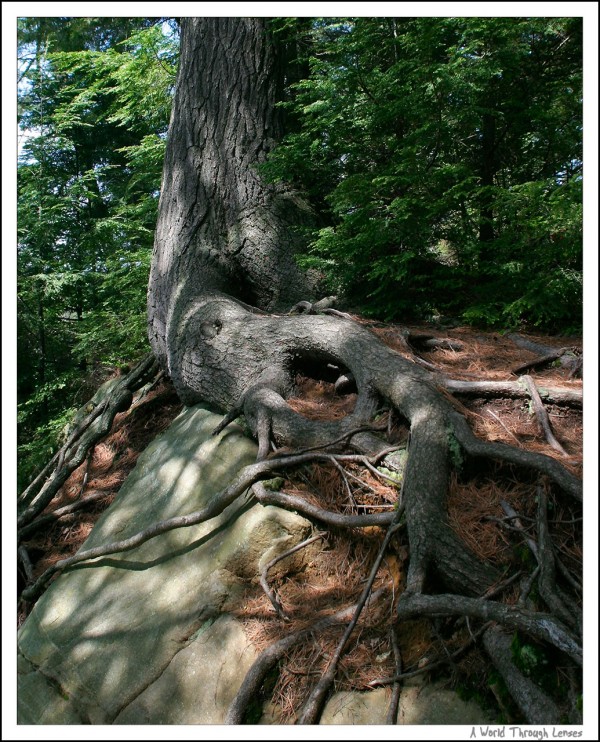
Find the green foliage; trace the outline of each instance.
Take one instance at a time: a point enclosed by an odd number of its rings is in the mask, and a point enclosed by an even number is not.
[[[464,458],[462,448],[459,442],[453,432],[450,429],[447,434],[448,444],[448,448],[450,456],[450,460],[453,467],[456,471],[460,472],[464,463]]]
[[[581,20],[571,18],[325,18],[298,32],[308,76],[291,84],[283,107],[295,127],[263,169],[272,180],[292,180],[311,200],[321,220],[301,264],[324,272],[331,288],[367,313],[387,319],[453,314],[480,325],[510,327],[525,323],[552,332],[581,326],[582,215]],[[290,35],[294,19],[286,19],[285,32]]]
[[[280,491],[285,481],[283,477],[277,477],[262,481],[265,489],[276,492]]]
[[[388,478],[394,481],[394,485],[396,488],[400,488],[402,484],[403,476],[402,472],[395,471],[381,466],[376,469]]]
[[[497,706],[499,701],[501,706],[497,720],[497,724],[505,724],[521,717],[521,712],[516,706],[503,678],[497,670],[493,669],[488,673],[487,680],[487,686],[495,699],[496,703],[490,702],[492,707]],[[510,719],[506,717],[505,709],[509,709]]]
[[[19,20],[19,121],[22,139],[18,168],[18,324],[19,480],[21,486],[44,459],[70,411],[64,406],[72,401],[83,403],[81,377],[146,352],[146,292],[164,153],[177,60],[177,38],[151,19],[113,19],[25,18]]]
[[[75,380],[72,376],[66,375],[38,389],[27,402],[19,406],[17,420],[19,426],[34,430],[30,436],[18,445],[17,452],[19,464],[17,474],[17,484],[19,492],[25,488],[31,479],[49,460],[57,449],[57,442],[62,431],[72,418],[76,411],[76,407],[68,406],[64,407],[47,422],[39,424],[38,419],[38,411],[40,403],[45,399],[53,399],[66,390],[71,388]]]

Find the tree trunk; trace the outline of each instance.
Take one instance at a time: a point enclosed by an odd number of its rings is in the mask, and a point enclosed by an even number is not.
[[[149,290],[149,336],[156,355],[185,404],[208,403],[228,413],[229,421],[244,412],[265,456],[270,442],[295,447],[322,445],[370,422],[379,403],[392,404],[411,425],[414,438],[408,463],[405,493],[408,527],[413,549],[409,583],[418,592],[431,568],[455,589],[459,581],[469,594],[484,590],[496,573],[480,564],[461,544],[446,522],[446,496],[451,446],[513,461],[513,450],[476,441],[466,425],[455,424],[456,412],[438,389],[432,375],[383,345],[368,331],[350,320],[327,316],[303,315],[280,316],[268,314],[283,303],[289,308],[309,287],[294,265],[295,227],[306,222],[306,212],[291,191],[264,183],[258,170],[280,133],[276,109],[279,74],[277,51],[263,19],[224,18],[184,19],[183,24],[180,68],[169,134]],[[343,419],[326,423],[311,421],[293,411],[285,401],[293,389],[296,370],[308,362],[325,367],[328,363],[353,373],[359,394],[354,411]],[[581,484],[547,457],[520,451],[525,463],[547,473],[577,496]],[[385,444],[365,433],[353,441],[372,453]]]
[[[296,267],[293,257],[299,240],[297,229],[310,218],[307,207],[287,188],[265,183],[258,169],[281,134],[277,104],[281,78],[275,45],[267,32],[265,19],[239,18],[187,18],[182,23],[180,67],[165,162],[149,292],[149,330],[151,345],[164,367],[174,373],[172,353],[188,343],[199,328],[186,329],[191,315],[198,307],[198,297],[223,292],[264,310],[291,306],[295,301],[306,298],[308,284]]]

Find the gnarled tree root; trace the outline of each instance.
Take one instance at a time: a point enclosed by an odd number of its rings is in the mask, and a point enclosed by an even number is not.
[[[432,595],[410,595],[405,592],[398,604],[398,620],[427,615],[460,615],[487,621],[495,621],[510,629],[522,631],[540,641],[549,643],[569,656],[578,666],[582,666],[582,647],[577,638],[551,614],[547,614],[530,611],[519,607],[482,599],[470,598],[452,594]]]
[[[153,356],[149,355],[118,383],[105,400],[97,406],[69,437],[65,444],[53,459],[54,465],[46,467],[22,495],[21,501],[29,505],[18,515],[17,526],[21,529],[35,519],[51,501],[74,470],[83,463],[91,447],[109,432],[116,414],[128,409],[132,402],[133,392],[139,388],[158,371],[158,366]],[[46,480],[43,479],[50,474]]]
[[[175,529],[188,527],[199,524],[218,516],[232,503],[258,481],[269,477],[273,472],[316,461],[330,460],[331,455],[312,452],[298,455],[270,459],[247,466],[238,476],[236,480],[212,500],[209,505],[197,511],[158,522],[128,538],[79,552],[52,565],[32,584],[23,591],[22,598],[26,601],[35,601],[44,590],[49,580],[56,574],[71,566],[111,554],[129,551],[158,536]],[[394,517],[394,513],[379,513],[363,515],[347,515],[330,512],[312,505],[301,498],[276,492],[269,492],[264,487],[255,491],[256,498],[264,504],[275,504],[285,509],[297,511],[309,518],[332,526],[346,528],[356,528],[378,526],[388,526]],[[345,456],[341,459],[361,460],[361,456]]]

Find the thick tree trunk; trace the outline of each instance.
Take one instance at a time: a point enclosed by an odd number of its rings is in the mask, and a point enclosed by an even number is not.
[[[180,68],[169,134],[149,291],[149,331],[151,344],[162,365],[177,376],[169,352],[193,341],[192,335],[200,328],[190,328],[188,318],[197,306],[198,297],[220,291],[265,310],[291,305],[306,296],[308,285],[296,267],[293,257],[298,239],[296,229],[309,219],[308,210],[290,190],[264,182],[258,169],[280,134],[277,104],[279,81],[278,59],[264,19],[234,18],[187,18],[182,23]]]

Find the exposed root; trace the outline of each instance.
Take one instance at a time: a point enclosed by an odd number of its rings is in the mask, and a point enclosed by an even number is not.
[[[33,533],[66,516],[97,503],[102,500],[110,497],[113,493],[105,491],[98,491],[89,494],[81,499],[70,504],[56,509],[45,515],[40,516],[35,520],[22,528],[18,532],[18,538],[23,539],[29,537]]]
[[[582,614],[574,607],[569,611],[568,604],[574,605],[574,602],[563,595],[556,583],[556,566],[554,552],[549,531],[547,515],[547,498],[544,486],[538,486],[537,492],[538,506],[537,522],[538,528],[538,544],[537,557],[540,568],[540,573],[538,582],[540,595],[550,610],[569,627],[581,634],[582,626]]]
[[[504,397],[527,397],[529,393],[521,379],[515,382],[509,381],[467,381],[445,378],[440,382],[447,390],[453,393],[475,396]],[[581,406],[583,402],[583,397],[580,389],[566,389],[562,387],[555,387],[543,385],[538,392],[546,401]]]
[[[416,616],[431,615],[459,615],[489,621],[495,621],[513,630],[519,630],[541,641],[547,642],[569,656],[578,666],[582,665],[582,647],[577,638],[552,615],[529,611],[517,607],[481,599],[469,598],[450,594],[434,595],[410,595],[405,593],[398,605],[398,616],[399,620]]]
[[[535,470],[542,474],[546,474],[550,478],[562,489],[576,499],[582,501],[583,496],[582,487],[582,482],[556,461],[546,456],[512,447],[501,443],[491,443],[477,439],[461,416],[453,414],[454,431],[458,440],[468,454],[475,457],[483,457],[495,459],[512,463]]]
[[[43,591],[50,578],[60,571],[79,563],[115,553],[130,551],[149,540],[172,530],[188,527],[202,523],[219,515],[242,494],[261,479],[267,478],[274,471],[307,463],[316,460],[328,460],[330,455],[315,453],[305,453],[300,455],[269,459],[246,467],[238,476],[235,482],[228,486],[205,507],[188,515],[178,516],[158,522],[126,539],[82,551],[68,558],[60,560],[46,570],[35,583],[24,590],[22,596],[25,601],[35,601]],[[386,513],[365,515],[347,516],[331,513],[304,503],[299,498],[268,491],[263,488],[257,491],[257,499],[265,504],[277,504],[287,509],[297,510],[306,515],[334,526],[350,528],[388,525],[395,515]],[[340,456],[341,460],[360,460],[362,456]]]
[[[517,668],[511,660],[511,637],[497,627],[490,627],[483,635],[483,644],[488,654],[502,677],[511,696],[516,702],[529,724],[559,724],[561,717],[560,710],[554,702],[530,679],[524,676]]]
[[[275,563],[323,535],[314,536],[266,565],[261,575],[264,620],[291,628],[290,636],[274,640],[248,674],[228,715],[228,723],[242,723],[248,699],[257,691],[266,673],[293,649],[299,662],[298,642],[352,620],[330,656],[328,667],[322,668],[322,652],[304,647],[305,665],[289,667],[281,676],[280,695],[292,676],[302,677],[305,691],[313,675],[320,677],[299,718],[300,723],[316,723],[335,677],[347,671],[345,651],[384,558],[393,584],[393,601],[398,609],[385,619],[394,626],[386,644],[390,677],[367,681],[373,685],[395,685],[387,722],[394,723],[401,680],[455,662],[481,640],[525,717],[549,723],[563,711],[543,693],[537,695],[519,673],[507,668],[497,656],[501,649],[506,654],[505,641],[492,626],[496,623],[562,653],[573,668],[581,667],[581,614],[571,607],[571,590],[578,601],[581,587],[574,573],[579,560],[577,508],[582,498],[581,481],[556,459],[535,451],[521,431],[470,412],[450,397],[451,392],[490,398],[499,394],[523,399],[539,391],[528,376],[516,383],[498,379],[480,384],[450,380],[427,372],[403,336],[401,355],[380,344],[356,322],[334,317],[252,315],[252,326],[246,327],[238,306],[234,313],[235,331],[258,342],[262,327],[279,320],[291,323],[282,331],[279,355],[265,369],[258,363],[249,385],[214,431],[215,435],[242,413],[259,440],[259,461],[243,470],[235,481],[200,511],[163,521],[126,539],[56,561],[23,593],[33,601],[54,574],[77,563],[128,550],[170,530],[194,525],[217,516],[251,487],[258,502],[290,509],[329,529],[361,529],[377,538],[388,530],[357,606],[299,627],[289,585],[278,586],[278,594],[268,586],[267,572]],[[508,463],[544,476],[573,499],[563,503],[555,490],[557,509],[548,516],[546,490],[539,490],[536,509],[533,483],[510,484],[511,498],[494,481],[459,482],[456,473],[463,461],[476,459]],[[298,336],[332,369],[344,369],[342,389],[352,375],[358,394],[338,397],[334,382],[301,381],[301,389],[314,395],[311,402],[290,398]],[[429,616],[448,616],[456,638],[443,635],[444,620],[435,624],[443,654],[421,652],[418,666],[401,638],[413,623]],[[414,346],[436,354],[436,369],[451,365],[468,347],[468,341],[429,342],[430,337],[413,338]],[[582,397],[576,389],[549,386],[539,390],[545,402],[578,406]],[[537,565],[514,563],[515,542],[526,540]],[[400,466],[385,457],[403,446],[389,443],[405,437],[409,430],[410,450]],[[282,471],[289,477],[281,492],[267,491],[260,481]],[[500,441],[480,440],[469,427],[465,414],[479,426],[491,427]],[[389,539],[402,523],[408,540],[394,551]],[[227,342],[227,316],[209,342]],[[336,579],[341,586],[346,580],[343,558]],[[489,599],[509,586],[504,602]],[[384,410],[384,422],[374,426],[373,419]],[[363,453],[339,453],[346,445]],[[302,468],[306,463],[317,467],[310,473]]]
[[[20,500],[28,505],[18,517],[17,525],[20,529],[36,518],[50,502],[74,470],[82,464],[92,446],[108,433],[117,414],[129,408],[133,399],[132,392],[141,387],[149,377],[154,376],[159,368],[153,356],[149,355],[126,376],[121,381],[104,401],[95,408],[70,436],[55,458],[56,463],[54,467],[46,468],[43,473],[44,477],[52,470],[50,477],[44,482],[42,475],[38,476],[22,495]]]

